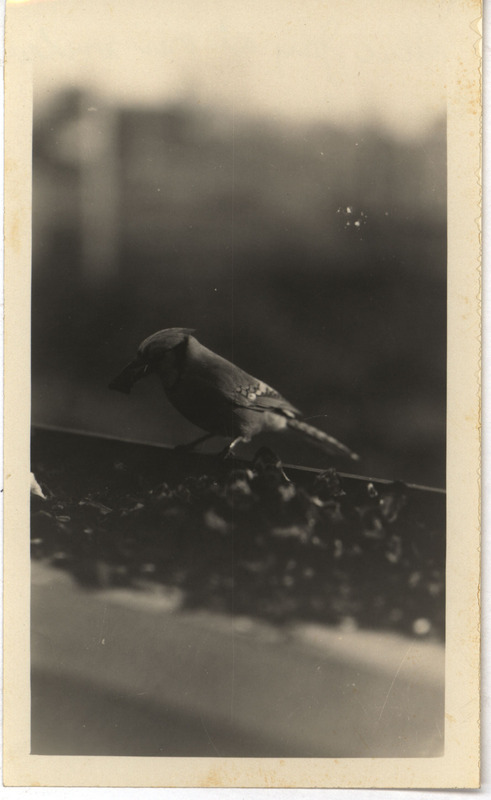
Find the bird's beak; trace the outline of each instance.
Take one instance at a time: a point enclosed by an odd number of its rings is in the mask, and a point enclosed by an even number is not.
[[[135,383],[146,375],[149,369],[149,365],[138,360],[134,360],[125,367],[120,374],[115,377],[109,384],[109,388],[115,390],[128,394],[130,393],[132,388]]]

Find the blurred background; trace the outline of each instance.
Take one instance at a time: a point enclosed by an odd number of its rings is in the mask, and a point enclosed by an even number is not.
[[[140,341],[158,328],[192,326],[202,342],[279,390],[311,420],[362,454],[361,474],[445,486],[446,306],[446,229],[445,20],[440,3],[402,4],[380,0],[370,19],[360,0],[320,7],[314,0],[235,4],[230,1],[141,3],[58,0],[18,6],[35,37],[33,147],[32,378],[32,421],[175,445],[191,440],[197,431],[169,407],[155,379],[141,382],[129,397],[108,391],[107,383],[132,358]],[[326,457],[295,439],[276,437],[269,442],[285,461],[322,467]]]

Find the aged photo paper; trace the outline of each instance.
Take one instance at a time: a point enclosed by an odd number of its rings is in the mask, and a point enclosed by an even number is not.
[[[4,721],[3,777],[5,786],[368,788],[472,789],[480,786],[480,581],[481,3],[467,0],[255,0],[243,4],[227,0],[6,0],[5,64]],[[221,435],[222,445],[189,452],[182,444]]]

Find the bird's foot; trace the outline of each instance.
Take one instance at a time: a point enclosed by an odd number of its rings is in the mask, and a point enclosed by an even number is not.
[[[235,448],[239,443],[249,441],[241,436],[235,439],[223,450],[219,453],[219,457],[225,460],[235,457],[235,451],[234,453]]]
[[[218,453],[218,457],[222,460],[230,460],[236,458],[236,455],[233,449],[232,450],[230,446],[227,446],[222,450]]]

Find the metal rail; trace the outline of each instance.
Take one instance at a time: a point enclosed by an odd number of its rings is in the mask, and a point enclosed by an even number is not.
[[[159,442],[152,442],[137,440],[106,434],[61,427],[42,423],[32,424],[33,433],[37,430],[81,437],[88,439],[107,441],[137,447],[147,447],[156,450],[162,450],[168,453],[174,452],[174,448]],[[339,476],[346,479],[379,485],[391,485],[394,481],[390,479],[372,477],[338,471]],[[442,495],[446,495],[446,489],[404,482],[405,487],[415,491]],[[318,475],[325,471],[320,468],[308,467],[299,465],[283,464],[285,470],[301,473]],[[194,453],[201,458],[214,458],[214,454]],[[236,463],[251,465],[250,463],[242,459],[237,459]],[[193,455],[192,451],[187,455]]]

